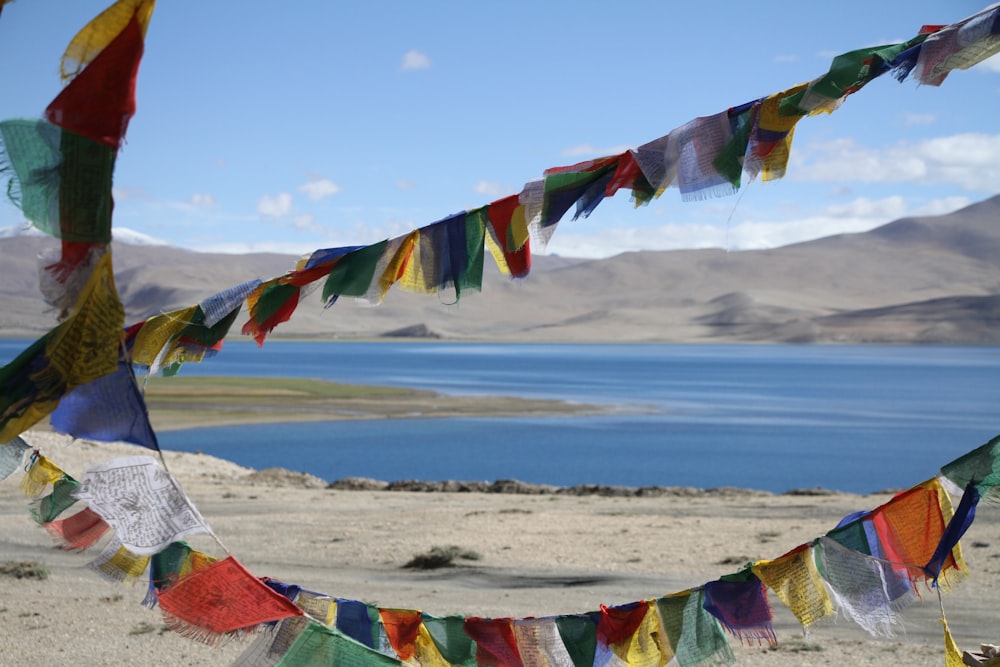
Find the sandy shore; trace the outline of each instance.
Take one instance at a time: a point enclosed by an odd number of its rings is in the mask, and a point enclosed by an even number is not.
[[[263,475],[210,456],[167,452],[165,461],[227,548],[252,572],[336,596],[439,614],[524,617],[579,612],[679,591],[736,571],[745,562],[777,556],[828,531],[848,512],[876,507],[889,496],[836,494],[819,496],[773,495],[751,491],[657,497],[535,496],[482,493],[426,493],[305,488],[299,476]],[[0,577],[0,665],[226,665],[245,647],[246,641],[212,649],[165,630],[159,613],[140,606],[146,585],[112,585],[85,566],[99,552],[67,553],[54,549],[48,534],[31,520],[17,474],[0,484],[0,561],[27,560],[42,562],[50,573],[46,580]],[[873,639],[847,618],[829,618],[812,627],[808,636],[774,596],[779,648],[733,646],[740,665],[942,665],[943,646],[937,595],[928,591],[923,601],[903,611],[904,626],[894,639]],[[985,505],[963,542],[971,577],[944,597],[945,611],[959,647],[970,649],[1000,640],[993,596],[1000,586],[1000,511]],[[71,475],[81,477],[88,463],[146,451],[128,445],[73,442],[50,433],[32,432],[25,438]],[[416,571],[400,567],[414,555],[445,544],[475,550],[482,558],[447,569]],[[211,539],[199,536],[190,542],[205,552],[224,555]]]

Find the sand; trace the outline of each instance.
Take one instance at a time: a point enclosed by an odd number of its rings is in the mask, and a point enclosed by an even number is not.
[[[211,456],[166,452],[166,462],[223,543],[251,572],[340,597],[440,614],[460,613],[487,616],[534,616],[578,612],[676,592],[733,572],[747,561],[775,557],[828,531],[848,512],[873,508],[889,499],[889,495],[779,495],[736,490],[657,497],[622,497],[330,490],[302,475],[261,474]],[[0,665],[226,665],[248,644],[240,639],[220,648],[208,647],[165,630],[159,613],[140,606],[146,585],[114,585],[95,575],[85,564],[99,552],[67,553],[53,548],[49,535],[32,521],[16,475],[0,484],[0,561],[29,560],[44,564],[50,575],[44,580],[0,576]],[[942,665],[943,644],[937,595],[928,591],[923,601],[904,610],[898,636],[875,640],[847,618],[828,618],[812,627],[807,637],[790,613],[772,596],[779,642],[778,648],[734,646],[739,665]],[[963,542],[971,576],[944,597],[945,611],[959,646],[968,650],[1000,639],[993,596],[1000,585],[1000,511],[985,505]],[[24,437],[70,474],[80,478],[88,463],[147,451],[127,445],[74,442],[51,433],[31,432]],[[400,567],[416,554],[448,544],[476,551],[482,558],[445,569],[418,571]],[[224,555],[211,539],[197,536],[190,543],[205,552]]]

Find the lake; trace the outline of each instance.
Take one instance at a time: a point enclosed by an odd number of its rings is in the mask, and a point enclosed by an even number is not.
[[[338,382],[423,388],[444,394],[513,395],[593,403],[654,406],[652,414],[630,412],[594,417],[471,418],[341,421],[207,428],[158,433],[162,448],[210,453],[256,468],[279,467],[309,472],[329,480],[355,475],[390,480],[491,480],[508,478],[551,484],[679,485],[701,487],[737,486],[773,491],[818,487],[861,493],[910,486],[936,474],[940,466],[1000,433],[1000,348],[972,347],[580,344],[382,343],[268,341],[260,350],[252,343],[228,342],[217,357],[182,367],[182,375],[315,377]],[[6,362],[23,349],[29,341],[1,341],[0,354]]]
[[[182,375],[315,377],[338,382],[423,388],[445,394],[512,395],[592,403],[654,406],[652,414],[631,412],[595,417],[416,419],[319,422],[206,428],[158,433],[162,448],[211,453],[255,468],[280,467],[309,472],[329,480],[357,476],[388,480],[481,480],[512,479],[564,486],[577,484],[670,485],[703,487],[737,486],[774,491],[818,487],[861,493],[910,486],[934,475],[940,466],[1000,433],[1000,348],[880,346],[516,344],[444,343],[314,343],[270,341],[262,349],[250,343],[228,342],[215,358],[182,367]],[[30,341],[1,341],[0,354],[6,363]]]

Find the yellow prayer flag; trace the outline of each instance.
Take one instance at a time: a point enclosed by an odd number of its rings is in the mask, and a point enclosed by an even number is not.
[[[118,0],[91,21],[75,35],[64,52],[59,71],[63,80],[70,79],[78,74],[125,29],[132,17],[136,17],[144,37],[155,5],[155,0]]]
[[[136,336],[132,347],[131,358],[134,363],[151,367],[157,364],[162,365],[166,361],[166,357],[170,354],[180,332],[190,324],[198,309],[196,305],[151,317],[144,323]]]
[[[951,633],[946,619],[942,618],[941,620],[944,630],[945,660],[945,667],[964,667],[966,664],[963,658],[962,653],[958,647]]]
[[[753,564],[752,571],[782,600],[803,626],[807,627],[826,616],[834,613],[833,604],[824,587],[813,557],[812,548],[808,545],[803,545],[776,559],[767,561],[759,561]]]
[[[451,664],[442,656],[428,630],[425,625],[421,622],[415,642],[414,659],[422,667],[451,667]]]
[[[43,455],[37,454],[21,483],[22,489],[26,495],[36,497],[42,494],[49,484],[53,484],[64,476],[64,472],[49,459]]]
[[[395,248],[378,280],[378,284],[381,292],[377,301],[382,300],[390,287],[403,278],[412,259],[414,249],[419,243],[419,230],[414,230],[397,242],[390,241],[388,248]]]
[[[634,667],[664,667],[673,657],[673,651],[667,638],[666,633],[661,630],[661,624],[655,600],[650,600],[645,616],[633,635],[625,641],[616,643],[609,648],[627,665]]]
[[[63,384],[65,392],[114,372],[118,365],[118,355],[124,322],[124,311],[115,285],[110,252],[99,259],[85,285],[70,317],[59,326],[47,342],[45,354],[49,364],[32,378],[41,386]]]
[[[123,546],[120,546],[110,559],[102,562],[94,562],[93,567],[112,579],[131,583],[141,577],[149,564],[151,557],[134,554]]]

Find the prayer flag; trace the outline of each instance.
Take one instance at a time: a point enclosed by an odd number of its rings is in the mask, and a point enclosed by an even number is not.
[[[476,659],[478,665],[489,665],[493,667],[524,667],[518,649],[513,630],[513,619],[507,618],[494,619],[490,618],[469,617],[465,619],[464,626],[466,634],[476,642]]]
[[[519,654],[526,667],[576,667],[560,635],[555,618],[526,618],[513,620],[513,629]]]
[[[130,583],[141,577],[149,564],[150,557],[137,555],[129,551],[115,538],[110,541],[100,555],[88,564],[91,569],[113,582],[117,583],[126,582]]]
[[[376,651],[348,637],[339,631],[314,622],[310,621],[300,633],[279,662],[276,667],[324,666],[333,665],[348,667],[376,667],[394,665],[403,665],[400,661]]]
[[[20,468],[24,458],[24,453],[31,449],[30,445],[18,436],[17,436],[4,444],[0,444],[0,480],[6,479],[17,470]]]
[[[232,663],[232,667],[272,667],[281,661],[304,629],[312,622],[308,617],[294,616],[282,620],[274,624],[267,625],[259,631],[256,638],[236,660]]]
[[[936,583],[946,561],[958,546],[960,540],[974,520],[979,497],[978,490],[974,482],[970,481],[965,489],[959,506],[950,520],[929,562],[924,567],[925,574]]]
[[[928,37],[921,45],[914,72],[920,84],[939,86],[953,69],[966,69],[1000,52],[1000,7],[992,5],[965,19],[944,27]]]
[[[261,279],[253,279],[231,287],[205,299],[199,305],[203,314],[203,325],[211,329],[222,320],[232,315],[233,311],[238,310],[246,299],[261,283]]]
[[[502,273],[518,278],[526,276],[530,272],[531,259],[528,229],[520,199],[516,194],[489,204],[486,208],[487,223],[486,228],[488,232],[485,238],[490,252]],[[477,213],[481,215],[482,209],[477,209]]]
[[[723,627],[735,637],[749,645],[755,640],[758,644],[765,640],[771,646],[777,645],[777,639],[772,625],[773,615],[767,596],[767,590],[762,581],[748,569],[740,573],[729,576],[704,584],[704,608],[719,620]]]
[[[99,515],[89,508],[86,508],[69,517],[44,524],[44,528],[53,538],[60,549],[68,551],[83,551],[94,545],[111,528]]]
[[[897,612],[917,599],[916,593],[911,587],[906,595],[894,596],[890,594],[889,580],[896,575],[891,564],[845,547],[828,537],[821,537],[815,547],[818,570],[834,600],[838,611],[855,622],[873,636],[890,637],[901,623]]]
[[[80,70],[46,109],[45,117],[54,124],[114,149],[118,148],[126,132],[127,126],[136,109],[135,92],[139,64],[143,54],[145,30],[154,5],[153,0],[145,2],[130,2],[118,3],[134,5],[133,15],[114,37]],[[74,48],[75,40],[69,47]]]
[[[645,601],[639,601],[628,604],[613,607],[601,606],[601,617],[597,626],[598,655],[594,663],[606,663],[599,654],[606,651],[614,655],[622,664],[638,667],[659,667],[666,664],[668,660],[673,654],[669,646],[664,653],[659,628],[659,621],[655,605]]]
[[[481,291],[484,254],[484,237],[485,231],[482,220],[475,215],[471,218],[463,212],[419,229],[418,239],[413,248],[412,256],[399,280],[400,287],[406,290],[423,293],[436,293],[448,288],[454,288],[456,301],[460,300],[463,290]]]
[[[35,227],[51,236],[75,243],[109,243],[111,239],[111,217],[113,202],[111,189],[115,158],[114,150],[91,139],[42,120],[7,120],[0,123],[0,174],[8,178],[7,195]],[[67,265],[71,270],[72,262],[67,261]]]
[[[675,659],[679,665],[696,665],[716,657],[727,664],[733,664],[734,657],[725,635],[717,619],[704,609],[704,592],[700,589],[695,589],[659,598],[655,601],[663,629]]]
[[[591,667],[594,663],[597,645],[597,625],[601,617],[600,612],[589,614],[565,615],[556,618],[556,625],[561,639],[575,667]]]
[[[377,647],[379,613],[377,609],[363,602],[337,598],[336,628],[346,635],[370,648]]]
[[[301,615],[303,611],[286,598],[274,592],[249,572],[231,555],[183,578],[159,593],[158,600],[166,624],[184,636],[210,644],[216,644],[227,636],[242,631],[250,631],[261,624]]]
[[[150,456],[133,456],[114,459],[88,468],[79,488],[75,494],[77,498],[88,502],[90,509],[100,515],[113,529],[124,546],[138,555],[150,555],[161,551],[171,543],[193,534],[211,532],[201,515],[184,493],[176,480]]]
[[[974,479],[981,496],[986,502],[996,502],[1000,497],[1000,492],[994,490],[1000,485],[1000,436],[996,436],[986,443],[948,463],[941,468],[942,475],[961,488],[965,487]]]
[[[344,254],[333,266],[323,287],[322,296],[324,302],[341,295],[358,297],[362,297],[369,293],[376,276],[376,270],[389,244],[388,239],[371,245],[352,249]]]
[[[77,33],[66,48],[61,61],[60,72],[62,79],[70,79],[75,76],[116,39],[132,20],[137,20],[144,38],[155,4],[154,0],[118,0],[92,20]]]
[[[422,622],[422,615],[420,611],[397,609],[380,609],[378,612],[390,644],[401,661],[408,662],[414,657],[416,650],[416,644]]]
[[[130,363],[121,361],[116,371],[76,388],[64,397],[50,416],[50,424],[54,430],[79,438],[108,442],[125,441],[154,450],[159,450],[158,442],[149,420],[146,404],[140,391]]]
[[[74,491],[79,487],[79,482],[63,472],[60,478],[54,481],[52,492],[48,495],[31,502],[30,512],[35,521],[41,524],[52,522],[78,501],[73,495]]]
[[[219,560],[214,557],[192,549],[188,544],[182,541],[178,541],[170,544],[165,548],[151,556],[149,590],[143,604],[151,608],[156,606],[158,593],[179,580],[210,565]]]
[[[30,465],[21,483],[21,488],[25,494],[34,497],[40,496],[50,484],[54,484],[65,476],[65,472],[44,455],[36,453],[32,457]]]
[[[774,560],[754,562],[752,570],[785,604],[803,626],[808,627],[824,617],[834,613],[833,605],[824,587],[815,564],[811,546],[801,545]]]
[[[460,665],[464,667],[475,667],[476,663],[477,647],[473,638],[465,632],[465,618],[461,616],[455,616],[437,617],[423,614],[423,624],[434,646],[444,660],[451,665]],[[418,640],[418,654],[421,655],[421,642]]]

